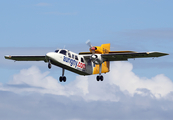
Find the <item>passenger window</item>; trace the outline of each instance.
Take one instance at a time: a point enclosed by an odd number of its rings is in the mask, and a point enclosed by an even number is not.
[[[84,60],[85,59],[81,58],[81,62],[84,62]]]
[[[72,58],[71,57],[71,54],[69,53],[68,52],[68,57]]]
[[[66,55],[66,50],[61,50],[60,53],[64,55]]]
[[[72,57],[74,60],[74,55],[72,53]]]
[[[78,60],[78,58],[75,54],[75,59]]]

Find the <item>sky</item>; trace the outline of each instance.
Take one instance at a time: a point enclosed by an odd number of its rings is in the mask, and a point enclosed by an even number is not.
[[[0,42],[0,71],[1,75],[0,86],[0,116],[5,120],[15,119],[18,120],[36,120],[40,119],[47,120],[47,119],[54,120],[60,119],[65,120],[94,120],[92,119],[107,120],[121,119],[126,120],[145,120],[149,119],[154,120],[167,120],[172,119],[173,105],[173,78],[172,74],[173,68],[173,50],[172,46],[173,42],[173,25],[172,8],[173,2],[169,0],[147,0],[143,1],[137,0],[95,0],[81,1],[77,0],[69,1],[52,0],[46,1],[38,0],[22,1],[18,0],[14,1],[0,1]],[[170,54],[170,55],[158,58],[132,59],[124,62],[120,61],[116,62],[111,62],[111,70],[108,74],[103,74],[104,78],[103,82],[96,82],[96,75],[90,76],[81,76],[65,70],[65,75],[67,78],[67,83],[60,83],[58,80],[62,73],[61,68],[54,66],[49,70],[44,62],[16,62],[4,59],[4,55],[44,55],[48,52],[53,51],[58,48],[65,48],[77,53],[90,50],[85,43],[89,38],[91,43],[96,46],[106,43],[111,43],[111,50],[130,50],[140,52],[158,51]]]

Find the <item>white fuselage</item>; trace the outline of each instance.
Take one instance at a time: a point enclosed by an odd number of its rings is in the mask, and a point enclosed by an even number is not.
[[[87,63],[89,62],[85,60],[83,56],[84,55],[79,55],[73,52],[67,50],[61,49],[59,49],[54,52],[50,52],[46,54],[47,63],[48,62],[50,62],[52,64],[63,68],[76,73],[82,75],[91,75],[93,73],[93,69],[92,69],[93,64],[91,63]]]

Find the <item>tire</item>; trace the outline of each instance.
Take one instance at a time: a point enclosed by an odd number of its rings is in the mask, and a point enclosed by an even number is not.
[[[100,76],[97,76],[96,79],[98,82],[100,80]]]
[[[63,80],[65,83],[66,81],[66,77],[64,75]]]
[[[59,77],[59,81],[62,82],[62,77]]]
[[[51,64],[49,62],[48,67],[50,70],[51,68]]]
[[[103,76],[101,74],[100,79],[102,82],[103,80]]]

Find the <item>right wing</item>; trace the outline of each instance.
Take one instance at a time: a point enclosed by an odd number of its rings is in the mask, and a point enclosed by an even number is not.
[[[6,57],[5,55],[5,59],[8,59],[18,61],[46,61],[46,60],[45,56],[11,56],[7,55]]]
[[[122,61],[127,60],[131,58],[142,58],[155,57],[159,57],[167,55],[170,55],[166,53],[156,52],[142,52],[140,53],[130,52],[128,53],[116,53],[102,54],[102,58],[106,61]]]

